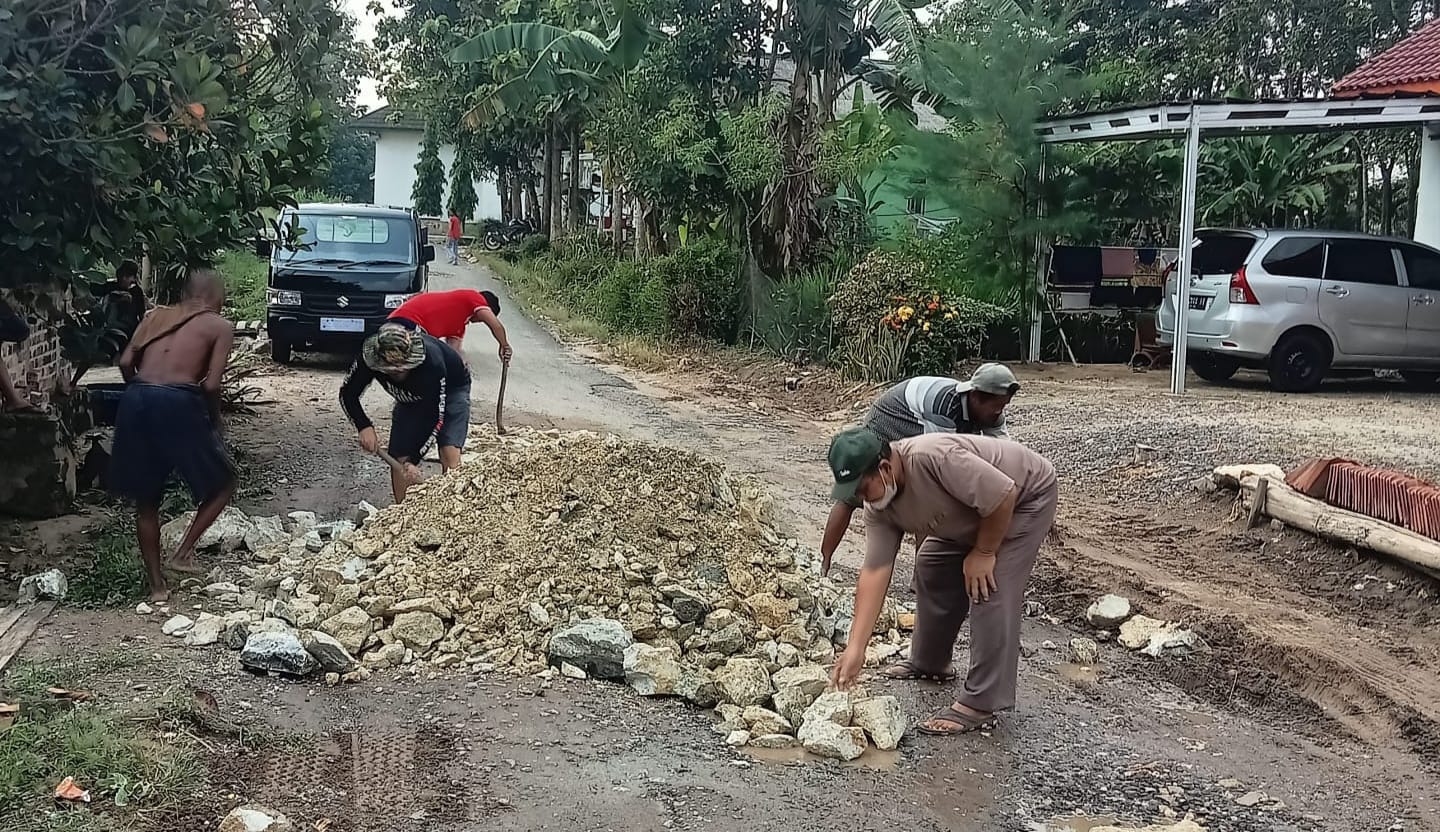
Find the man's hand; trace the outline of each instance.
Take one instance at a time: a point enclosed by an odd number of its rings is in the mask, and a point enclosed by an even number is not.
[[[361,448],[367,453],[374,454],[378,453],[378,437],[373,427],[368,427],[359,431],[358,437]]]
[[[852,641],[832,670],[831,679],[832,684],[839,690],[844,691],[850,689],[856,682],[864,664],[865,659],[864,644],[860,642],[860,648],[856,649],[856,642]]]
[[[998,589],[994,576],[996,557],[994,553],[988,553],[973,549],[964,559],[963,568],[966,589],[972,603],[980,603],[989,599],[991,593]]]
[[[499,356],[502,362],[507,365],[509,364],[513,356],[513,350],[508,342],[500,343],[499,350]]]

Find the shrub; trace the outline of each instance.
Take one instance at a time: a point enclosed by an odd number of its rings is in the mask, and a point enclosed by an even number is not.
[[[587,295],[583,309],[612,331],[624,334],[636,334],[635,302],[647,278],[638,264],[632,261],[614,262],[601,279],[595,283]]]
[[[838,283],[828,302],[837,335],[842,338],[859,337],[871,331],[885,314],[892,309],[894,298],[923,296],[938,290],[932,274],[923,262],[900,253],[876,251],[857,264]]]
[[[518,247],[518,256],[521,261],[533,260],[549,251],[550,245],[549,239],[544,234],[534,234],[523,238]]]
[[[672,254],[647,261],[646,267],[662,277],[668,291],[670,329],[676,336],[701,338],[733,344],[739,329],[742,309],[738,257],[733,248],[723,241],[709,238],[682,248]]]
[[[768,351],[797,362],[826,359],[829,355],[834,333],[828,302],[844,272],[837,264],[814,268],[792,278],[779,281],[773,286],[765,299],[756,306],[753,324],[754,333]]]
[[[946,293],[938,286],[933,272],[922,260],[895,252],[873,252],[842,279],[828,301],[836,333],[846,346],[841,362],[848,372],[875,380],[888,381],[902,374],[949,374],[957,361],[978,356],[988,328],[1003,316],[1003,309],[961,294]],[[883,337],[884,329],[894,334],[893,338]],[[895,350],[900,350],[897,373]]]

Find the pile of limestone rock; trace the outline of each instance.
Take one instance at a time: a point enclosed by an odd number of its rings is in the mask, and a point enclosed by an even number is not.
[[[192,621],[175,634],[231,645],[248,667],[298,675],[324,669],[332,682],[363,679],[374,669],[415,664],[622,681],[646,696],[676,696],[717,712],[726,741],[774,748],[799,745],[822,755],[853,759],[868,745],[893,749],[906,727],[895,699],[827,693],[828,671],[851,628],[852,594],[817,576],[806,551],[772,523],[770,498],[754,483],[729,476],[721,466],[687,452],[588,432],[523,432],[479,435],[462,468],[413,488],[405,503],[378,511],[363,504],[354,518],[322,524],[301,511],[284,520],[227,514],[204,543],[250,550],[254,562],[240,568],[244,581],[210,583],[202,592],[233,611]],[[904,651],[913,614],[888,601],[866,652],[872,666]]]

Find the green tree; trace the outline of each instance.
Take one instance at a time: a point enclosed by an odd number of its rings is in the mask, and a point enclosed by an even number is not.
[[[478,201],[474,186],[475,167],[473,142],[463,135],[457,144],[455,161],[452,167],[448,206],[448,211],[466,221],[473,220]]]
[[[937,19],[933,30],[904,71],[907,81],[924,95],[948,122],[948,129],[938,132],[909,128],[903,139],[904,147],[890,171],[925,183],[925,189],[957,209],[957,218],[945,233],[955,244],[947,247],[946,282],[967,285],[972,293],[1014,306],[1032,299],[1034,241],[1041,232],[1051,237],[1072,229],[1078,217],[1054,211],[1039,220],[1041,194],[1038,176],[1041,148],[1033,128],[1051,112],[1083,92],[1083,80],[1057,59],[1069,43],[1071,22],[1015,0],[986,0],[961,7]]]
[[[49,291],[98,274],[109,263],[148,252],[158,269],[162,298],[172,290],[187,267],[207,261],[218,250],[238,244],[264,226],[266,214],[289,201],[296,187],[318,183],[328,117],[325,107],[336,98],[336,80],[324,67],[346,23],[328,0],[299,0],[246,8],[243,16],[229,0],[175,0],[161,4],[115,3],[90,4],[16,0],[0,11],[0,102],[0,254],[8,263],[0,284]]]
[[[416,176],[412,191],[413,209],[422,215],[431,216],[441,215],[445,170],[439,154],[441,142],[440,131],[434,121],[426,124],[421,149],[415,168]]]
[[[324,189],[351,202],[370,203],[374,197],[375,136],[349,127],[336,130],[330,141],[328,151],[329,174]]]

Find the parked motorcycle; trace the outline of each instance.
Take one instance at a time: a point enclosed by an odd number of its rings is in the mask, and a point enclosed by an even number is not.
[[[497,221],[486,227],[483,242],[484,248],[489,251],[497,251],[509,245],[518,244],[526,237],[536,233],[536,229],[529,221],[522,219],[514,219],[503,225]]]

